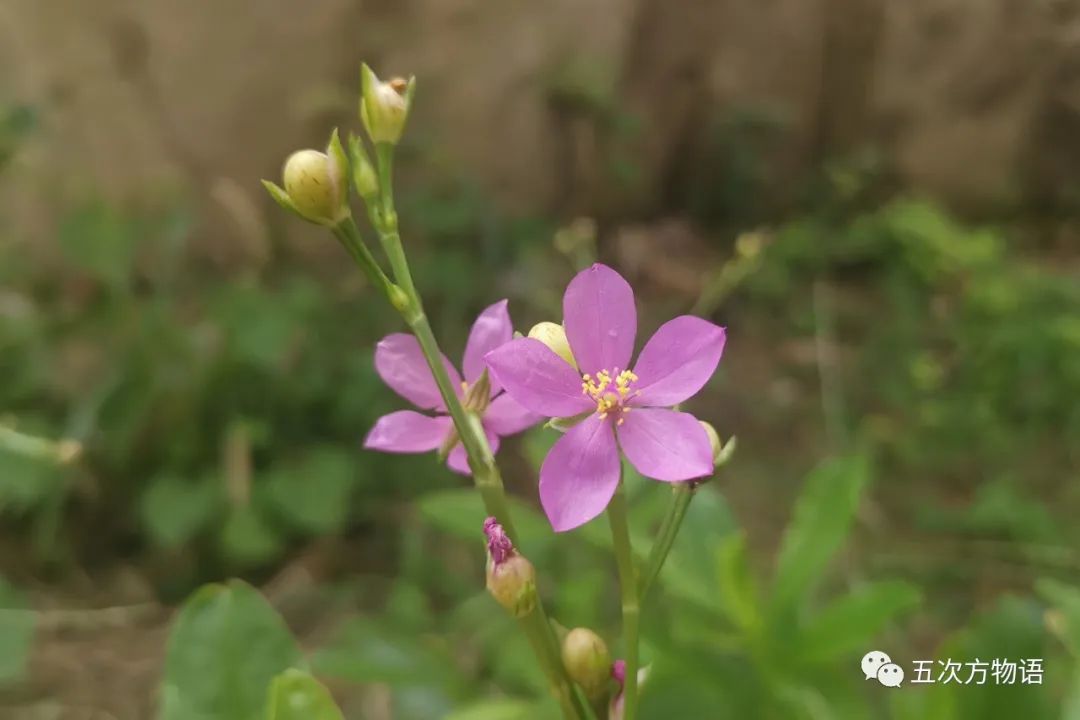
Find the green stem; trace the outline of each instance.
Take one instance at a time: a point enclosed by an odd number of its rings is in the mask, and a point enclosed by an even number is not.
[[[442,354],[423,307],[422,299],[415,286],[399,234],[392,188],[392,172],[393,146],[386,142],[375,146],[380,189],[379,207],[371,210],[370,215],[390,264],[398,288],[404,296],[404,302],[398,307],[417,340],[466,452],[474,483],[481,495],[487,514],[497,518],[512,539],[517,540],[502,479],[479,418],[465,409],[442,362]],[[585,720],[588,716],[562,664],[559,646],[539,598],[536,609],[522,621],[540,663],[551,683],[568,720]]]
[[[659,575],[680,529],[688,507],[695,493],[695,488],[690,482],[675,484],[669,506],[653,545],[642,576],[639,593],[643,603],[651,587]]]
[[[620,479],[619,486],[608,507],[608,514],[611,528],[616,561],[620,581],[626,673],[623,692],[624,698],[624,720],[635,720],[637,711],[638,695],[637,689],[639,617],[640,613],[637,581],[635,575],[633,563],[633,552],[630,540],[627,503],[623,484]]]
[[[383,271],[367,246],[363,241],[354,219],[350,216],[330,229],[339,240],[368,278],[370,282],[394,304],[396,294],[393,284]]]
[[[588,717],[580,699],[565,675],[558,646],[553,642],[554,635],[542,605],[538,602],[533,611],[518,620],[519,624],[526,635],[543,670],[550,684],[551,693],[558,701],[564,717],[570,719],[579,718],[583,720]]]

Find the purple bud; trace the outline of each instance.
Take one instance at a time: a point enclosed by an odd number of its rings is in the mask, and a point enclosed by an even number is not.
[[[488,517],[484,523],[484,531],[487,541],[489,560],[487,570],[487,588],[496,601],[516,617],[521,618],[532,612],[536,605],[537,599],[535,570],[529,561],[517,552],[504,530],[494,517]]]
[[[500,565],[517,553],[510,539],[495,517],[489,517],[484,521],[483,528],[488,544],[488,551],[492,560],[496,566]]]

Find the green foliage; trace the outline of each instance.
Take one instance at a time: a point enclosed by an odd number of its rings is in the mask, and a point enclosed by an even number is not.
[[[35,622],[33,613],[22,596],[4,577],[0,575],[0,687],[22,679],[29,656],[34,633]]]
[[[211,720],[262,720],[265,716],[268,686],[277,674],[304,663],[299,649],[282,620],[255,589],[239,581],[233,581],[226,585],[209,585],[200,590],[184,605],[175,621],[169,641],[162,684],[162,701],[161,720],[188,720],[195,717]]]
[[[303,672],[291,669],[275,677],[270,686],[266,720],[345,720],[342,714],[335,704],[329,692],[314,678]]]
[[[846,538],[869,472],[867,460],[860,455],[827,461],[809,475],[795,509],[795,515],[785,534],[778,558],[775,582],[772,591],[772,604],[774,611],[782,614],[788,612],[798,600],[813,590],[827,564]]]

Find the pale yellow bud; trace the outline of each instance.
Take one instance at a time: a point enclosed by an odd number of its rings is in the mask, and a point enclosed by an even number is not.
[[[602,696],[608,687],[611,676],[612,660],[610,653],[605,643],[596,633],[586,628],[576,628],[569,631],[563,640],[561,652],[563,663],[569,676],[580,685],[590,699]]]
[[[714,465],[720,456],[722,449],[722,444],[716,429],[708,422],[699,420],[699,424],[703,427],[709,439],[712,450]]]
[[[562,325],[551,322],[542,322],[535,325],[529,332],[528,337],[538,340],[552,350],[576,369],[577,365]]]
[[[534,566],[525,558],[515,552],[500,562],[489,560],[487,575],[487,589],[497,602],[517,618],[525,617],[535,609],[537,601],[536,574]]]
[[[335,224],[344,218],[349,212],[342,201],[344,194],[344,179],[340,172],[334,172],[327,154],[316,150],[306,149],[295,152],[286,160],[283,171],[284,190],[296,211],[305,218],[313,222],[330,225]]]
[[[360,116],[372,142],[396,144],[402,136],[410,107],[416,81],[412,77],[407,81],[398,77],[387,82],[380,81],[366,64],[362,67],[362,95],[360,103]]]

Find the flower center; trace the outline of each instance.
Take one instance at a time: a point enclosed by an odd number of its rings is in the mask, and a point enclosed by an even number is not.
[[[601,419],[606,419],[610,413],[617,417],[617,424],[622,424],[625,419],[621,416],[632,409],[626,404],[638,391],[633,390],[633,385],[639,378],[630,370],[619,371],[619,367],[609,371],[605,369],[597,372],[595,376],[588,374],[582,376],[582,392],[597,403],[597,412]]]

